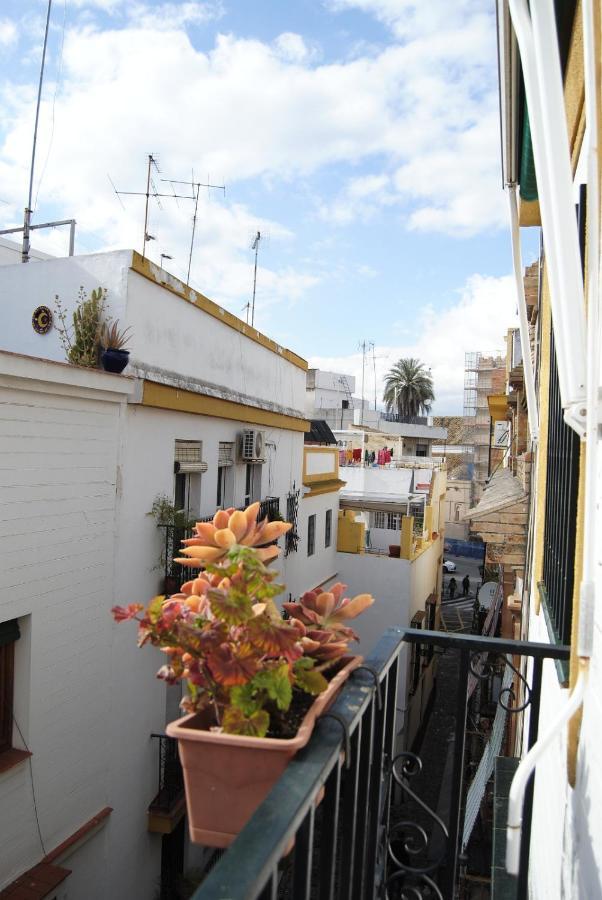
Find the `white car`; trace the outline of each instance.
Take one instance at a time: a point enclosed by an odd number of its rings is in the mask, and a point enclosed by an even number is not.
[[[443,570],[448,573],[457,571],[456,570],[456,565],[453,561],[449,560],[444,560],[443,563]]]

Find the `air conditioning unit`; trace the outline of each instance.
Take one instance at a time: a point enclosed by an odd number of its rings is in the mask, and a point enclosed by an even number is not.
[[[260,463],[265,462],[265,434],[261,431],[246,429],[240,434],[240,459],[245,462]]]

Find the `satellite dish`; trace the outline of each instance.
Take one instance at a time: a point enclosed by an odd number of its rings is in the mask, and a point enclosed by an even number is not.
[[[482,607],[488,610],[490,609],[496,594],[499,588],[499,584],[496,582],[487,582],[481,586],[478,596],[479,602]]]

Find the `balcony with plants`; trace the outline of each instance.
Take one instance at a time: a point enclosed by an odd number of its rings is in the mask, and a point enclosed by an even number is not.
[[[157,674],[169,684],[187,681],[188,692],[182,702],[184,717],[167,725],[167,736],[178,741],[183,770],[189,832],[192,842],[215,849],[217,857],[193,895],[194,900],[254,900],[258,898],[472,898],[492,896],[526,898],[533,783],[528,784],[524,806],[518,877],[504,872],[503,853],[508,787],[518,761],[512,754],[523,726],[529,748],[537,738],[542,671],[545,661],[567,659],[569,648],[493,638],[494,624],[478,635],[390,627],[365,659],[350,654],[349,643],[356,637],[349,623],[375,602],[369,593],[346,599],[343,584],[283,605],[284,617],[273,602],[283,589],[269,565],[279,554],[278,539],[291,528],[287,523],[259,518],[260,503],[243,510],[218,511],[211,522],[196,523],[176,562],[196,572],[173,596],[113,609],[116,620],[137,620],[139,646],[149,643],[163,650],[166,661]],[[440,686],[448,721],[444,735],[425,720],[411,746],[407,746],[406,697],[429,666],[441,671]],[[522,725],[522,713],[529,709],[529,723]]]

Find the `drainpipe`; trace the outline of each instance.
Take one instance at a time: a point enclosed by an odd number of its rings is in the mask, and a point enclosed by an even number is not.
[[[596,565],[596,487],[599,414],[599,375],[600,331],[598,283],[600,262],[598,245],[600,228],[596,91],[597,87],[595,56],[594,23],[592,0],[582,0],[584,43],[584,69],[588,164],[588,204],[587,227],[588,270],[587,291],[586,372],[587,378],[585,430],[586,452],[583,573],[579,596],[579,625],[577,651],[579,661],[579,674],[571,695],[543,735],[533,746],[516,771],[509,794],[507,833],[506,866],[509,873],[518,874],[520,859],[520,840],[523,799],[528,781],[543,753],[581,706],[587,684],[590,659],[593,647]]]

